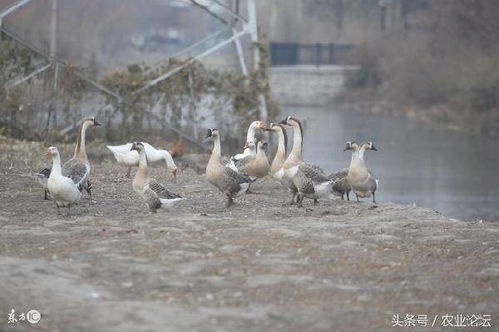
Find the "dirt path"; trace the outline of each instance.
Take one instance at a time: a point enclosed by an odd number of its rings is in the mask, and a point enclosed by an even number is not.
[[[244,196],[232,209],[224,209],[224,200],[203,178],[191,169],[186,169],[177,181],[173,181],[161,167],[155,168],[153,174],[188,199],[171,213],[149,214],[141,203],[136,200],[129,181],[120,177],[125,171],[106,160],[95,165],[92,179],[96,186],[92,200],[84,197],[69,217],[58,216],[52,202],[43,201],[43,193],[31,177],[22,176],[38,165],[11,155],[0,163],[0,331],[34,330],[27,321],[7,325],[7,315],[12,308],[19,312],[37,309],[43,316],[35,330],[48,331],[333,331],[392,330],[392,315],[426,314],[431,318],[438,314],[437,326],[444,314],[492,314],[492,330],[499,330],[499,223],[467,223],[449,219],[433,211],[411,206],[346,202],[324,202],[316,208],[308,201],[305,209],[281,206],[288,198],[287,193],[276,184],[266,181],[256,184],[254,190],[261,194]]]

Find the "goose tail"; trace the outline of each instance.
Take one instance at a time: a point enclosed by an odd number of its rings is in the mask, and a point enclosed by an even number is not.
[[[160,199],[161,203],[161,207],[167,209],[172,207],[176,205],[180,202],[184,200],[185,200],[185,198],[179,197],[178,198],[168,199]]]

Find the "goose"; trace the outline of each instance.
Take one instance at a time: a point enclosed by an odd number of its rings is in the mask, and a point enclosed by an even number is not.
[[[84,188],[91,197],[91,184],[88,180],[91,168],[86,152],[85,143],[86,129],[92,126],[101,126],[95,119],[95,117],[91,117],[83,120],[79,128],[79,133],[73,157],[62,165],[62,174],[67,177],[71,178],[81,191]],[[43,177],[49,178],[51,171],[49,167],[39,172],[37,175],[39,183],[45,188],[45,181]],[[47,192],[45,192],[45,199],[47,199]]]
[[[123,164],[127,166],[128,170],[125,177],[130,178],[131,167],[139,165],[139,155],[136,151],[131,149],[133,143],[127,143],[127,144],[116,146],[106,146],[113,154],[118,164]],[[150,144],[145,142],[141,142],[144,147],[146,154],[148,162],[156,162],[162,160],[166,161],[166,166],[172,173],[174,177],[176,177],[178,169],[171,155],[168,151],[156,149],[155,147]]]
[[[301,122],[293,117],[289,116],[279,124],[292,127],[294,132],[293,147],[291,152],[284,163],[282,168],[276,173],[277,177],[289,188],[293,194],[290,204],[294,204],[295,198],[297,199],[298,206],[302,206],[303,197],[306,197],[314,200],[314,204],[318,204],[318,199],[324,197],[334,199],[334,192],[332,187],[333,181],[328,178],[320,167],[307,163],[302,160],[303,133]]]
[[[349,196],[351,189],[351,187],[347,180],[348,168],[345,168],[330,174],[327,178],[333,181],[333,189],[336,195],[341,197],[343,201],[346,193],[347,200],[350,200]],[[353,145],[357,145],[355,142],[349,141],[346,143],[346,147],[343,151],[351,150]]]
[[[286,129],[282,125],[274,123],[270,123],[268,130],[278,134],[278,143],[277,150],[271,165],[269,173],[272,178],[276,180],[279,180],[276,175],[276,174],[282,167],[286,159],[287,155],[286,156],[287,145],[288,139]]]
[[[49,191],[47,185],[48,179],[50,175],[51,169],[52,168],[45,168],[35,174],[37,178],[39,183],[44,189],[44,200],[49,200]]]
[[[251,178],[245,175],[241,174],[229,167],[221,163],[221,156],[220,135],[218,129],[208,129],[205,142],[212,140],[214,141],[214,146],[206,168],[206,175],[208,182],[214,186],[227,196],[227,201],[226,208],[234,204],[233,198],[243,194],[248,190],[250,185],[252,182]]]
[[[165,209],[172,207],[184,199],[180,195],[170,192],[162,185],[153,179],[150,178],[148,174],[147,161],[147,150],[142,142],[134,142],[129,149],[137,152],[139,157],[138,170],[132,182],[132,186],[135,193],[145,201],[152,213],[156,213],[158,209],[164,208]]]
[[[353,150],[352,157],[347,176],[346,178],[351,187],[352,191],[356,194],[357,201],[359,201],[359,197],[364,198],[368,198],[372,196],[372,202],[376,204],[375,195],[378,185],[378,181],[367,167],[364,158],[364,154],[366,150],[378,151],[372,142],[362,143],[360,147],[356,144],[352,144],[348,150]]]
[[[269,145],[264,141],[259,141],[257,144],[257,151],[256,155],[250,155],[238,160],[231,162],[230,167],[237,172],[250,176],[254,180],[264,177],[268,175],[270,169],[270,165],[267,158],[265,151]]]
[[[260,121],[253,121],[248,128],[246,141],[243,147],[243,153],[234,155],[230,159],[235,161],[243,158],[249,155],[255,155],[256,153],[256,144],[255,140],[256,130],[265,130],[266,126],[264,122]]]
[[[53,163],[47,183],[47,188],[51,196],[57,207],[58,213],[60,215],[60,207],[68,207],[68,216],[69,214],[71,204],[79,200],[81,196],[81,187],[70,178],[62,174],[61,161],[59,152],[56,147],[49,147],[44,154],[52,156]]]

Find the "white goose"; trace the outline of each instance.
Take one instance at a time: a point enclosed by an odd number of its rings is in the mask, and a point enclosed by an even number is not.
[[[67,177],[71,178],[76,185],[81,189],[79,190],[85,189],[90,196],[91,194],[91,185],[88,180],[91,168],[86,152],[85,140],[86,136],[86,131],[89,127],[96,126],[100,126],[100,124],[92,117],[83,120],[79,128],[79,133],[73,157],[62,165],[62,174]],[[45,168],[37,174],[38,180],[45,190],[45,199],[47,199],[47,192],[48,188],[45,179],[48,179],[51,173],[51,168]]]
[[[237,154],[231,157],[231,161],[236,161],[241,159],[247,156],[254,155],[256,154],[256,140],[255,136],[256,134],[256,130],[265,130],[266,126],[264,122],[260,121],[253,121],[248,128],[247,134],[247,138],[244,146],[243,147],[244,151],[240,154]]]
[[[164,186],[149,177],[147,165],[147,153],[144,144],[139,142],[133,142],[130,148],[139,154],[139,166],[132,183],[133,188],[137,195],[145,201],[152,213],[156,213],[156,210],[163,208],[168,209],[184,199],[180,196],[167,190]]]
[[[62,174],[61,162],[60,155],[56,147],[48,147],[45,154],[52,156],[53,162],[52,168],[47,183],[47,188],[50,193],[52,198],[56,205],[60,215],[60,207],[68,207],[68,215],[69,213],[71,204],[77,201],[81,196],[81,187],[76,184],[72,179]]]
[[[118,163],[126,165],[128,169],[126,177],[130,177],[131,167],[139,165],[139,153],[135,150],[131,149],[133,143],[127,143],[127,144],[116,146],[106,146],[113,154],[115,158]],[[163,160],[166,162],[166,166],[172,173],[176,177],[178,169],[170,153],[165,150],[161,150],[157,149],[150,144],[145,142],[140,142],[144,147],[147,158],[147,162],[155,162]]]

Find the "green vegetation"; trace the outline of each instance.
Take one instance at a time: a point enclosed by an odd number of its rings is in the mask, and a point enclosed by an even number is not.
[[[221,71],[207,68],[200,62],[194,61],[171,77],[139,94],[134,92],[158,76],[183,65],[188,60],[172,59],[153,71],[144,64],[132,64],[127,69],[107,73],[97,80],[102,85],[123,97],[124,102],[100,92],[88,82],[75,74],[76,68],[70,64],[60,67],[57,83],[57,89],[54,90],[54,75],[53,68],[44,72],[35,78],[8,90],[5,85],[8,81],[28,74],[36,68],[42,67],[46,61],[10,40],[6,39],[0,42],[0,112],[2,116],[4,128],[18,128],[9,134],[34,139],[44,136],[53,139],[62,139],[56,130],[80,119],[80,109],[93,98],[100,98],[104,105],[112,105],[111,111],[103,112],[100,116],[101,121],[110,125],[115,125],[120,130],[106,130],[105,135],[108,140],[128,138],[162,128],[150,124],[163,121],[178,129],[195,136],[194,128],[181,128],[182,121],[189,123],[202,123],[203,118],[197,113],[200,106],[209,109],[215,119],[226,119],[238,125],[226,127],[226,136],[236,135],[237,130],[248,125],[250,121],[258,117],[259,102],[258,95],[264,94],[268,106],[269,116],[277,116],[279,112],[277,104],[271,100],[267,75],[268,64],[266,47],[259,45],[263,56],[258,70],[251,71],[247,77],[233,70]],[[90,72],[84,72],[83,77],[91,77]]]

